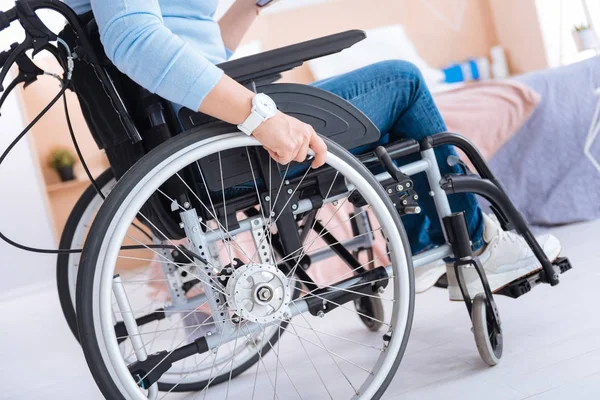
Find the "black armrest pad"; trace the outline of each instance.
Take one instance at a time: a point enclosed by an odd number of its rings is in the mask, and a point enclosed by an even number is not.
[[[223,63],[218,65],[230,77],[240,82],[246,82],[251,80],[255,80],[277,74],[294,68],[301,65],[306,61],[336,53],[350,47],[366,38],[366,34],[360,30],[352,30],[331,35],[265,52],[255,55]]]

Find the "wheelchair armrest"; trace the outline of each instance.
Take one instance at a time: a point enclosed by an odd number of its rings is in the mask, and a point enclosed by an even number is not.
[[[243,83],[255,80],[263,80],[302,65],[306,61],[336,53],[350,47],[366,38],[365,32],[360,30],[351,30],[292,45],[231,61],[219,64],[219,68],[223,69],[226,74],[238,82]]]

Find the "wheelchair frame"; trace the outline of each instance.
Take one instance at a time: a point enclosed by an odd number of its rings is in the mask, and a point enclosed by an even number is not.
[[[482,266],[472,252],[470,239],[463,212],[452,213],[447,196],[457,193],[475,193],[489,200],[504,230],[516,230],[525,240],[542,266],[542,270],[508,285],[499,293],[515,298],[527,293],[537,284],[547,283],[553,286],[559,284],[559,275],[572,268],[567,258],[560,258],[553,262],[549,260],[529,229],[525,220],[515,207],[477,149],[465,138],[453,133],[439,133],[420,141],[406,140],[379,147],[373,152],[356,157],[366,166],[382,165],[386,170],[374,176],[392,199],[400,215],[419,213],[418,194],[414,193],[410,176],[420,173],[426,174],[431,190],[428,194],[434,202],[448,243],[413,257],[413,264],[415,268],[446,258],[453,258],[458,281],[467,309],[476,329],[485,333],[494,355],[480,353],[488,364],[496,363],[502,355],[502,328],[499,314]],[[309,290],[319,293],[319,297],[296,301],[297,307],[285,319],[306,312],[318,317],[336,308],[336,304],[348,302],[359,298],[370,290],[376,291],[387,284],[386,276],[391,276],[390,267],[382,267],[371,270],[359,269],[360,274],[335,284],[336,288],[358,287],[353,295],[319,288],[305,272],[312,262],[337,255],[352,268],[356,268],[358,262],[349,252],[371,245],[373,239],[368,235],[339,243],[325,234],[323,239],[333,247],[296,261],[297,271]],[[356,208],[361,206],[361,198],[351,198],[352,188],[327,174],[328,168],[324,168],[306,174],[306,184],[296,178],[284,181],[277,173],[274,185],[280,187],[297,184],[295,191],[282,190],[274,200],[266,196],[258,200],[271,204],[278,216],[277,225],[279,232],[298,228],[295,217],[347,197]],[[0,57],[2,66],[16,64],[27,49],[34,49],[34,54],[49,47],[49,42],[57,39],[38,19],[34,11],[40,8],[54,9],[64,15],[77,32],[84,47],[92,47],[85,31],[72,11],[58,0],[20,0],[14,9],[0,15],[0,31],[18,19],[27,32],[26,41]],[[215,208],[226,210],[226,214],[214,217],[235,223],[229,236],[251,231],[258,249],[262,240],[258,233],[264,231],[267,221],[260,215],[249,215],[239,222],[234,215],[251,207],[255,194],[247,196],[242,195],[227,204],[215,202]],[[141,141],[141,136],[112,82],[93,51],[87,51],[86,55],[96,70],[107,95],[115,106],[126,131],[133,142]],[[442,175],[433,149],[443,145],[452,145],[462,150],[474,165],[479,175]],[[237,70],[243,62],[230,63],[230,71],[237,71],[238,80],[256,92],[278,78],[280,73],[301,64],[308,58],[300,59],[287,59],[264,72]],[[210,249],[212,243],[222,238],[199,229],[199,215],[189,201],[179,199],[185,210],[180,213],[183,230],[195,249]],[[233,338],[229,325],[217,323],[218,333],[175,350],[167,356],[165,366],[196,353],[208,351]],[[123,314],[123,326],[130,337],[139,359],[147,364],[143,369],[157,367],[136,340],[139,323],[129,311],[126,294],[120,290],[120,277],[115,277],[115,296]],[[462,278],[462,267],[470,265],[475,268],[482,282],[484,294],[472,301]],[[321,179],[336,192],[322,201],[299,197],[297,191],[312,185],[322,185]],[[286,238],[280,237],[282,254],[293,254],[303,246],[296,236],[291,235]],[[218,309],[212,284],[204,283],[204,295],[194,298],[194,305],[207,299],[212,309]],[[252,155],[258,160],[259,174],[265,177],[265,171],[275,163],[258,150]],[[477,302],[482,303],[486,312],[482,326],[475,326],[473,311]],[[403,157],[419,153],[421,159],[398,168],[394,161]],[[181,295],[169,285],[173,301],[172,308],[162,310],[163,314],[177,311],[180,307],[177,300]],[[317,57],[341,50],[339,44],[325,50],[322,46],[308,57]],[[354,30],[350,36],[337,36],[346,47],[361,39]],[[21,77],[23,82],[30,83],[40,74],[33,70],[32,75]],[[271,262],[269,254],[259,254],[263,263]],[[10,68],[2,68],[1,83]],[[216,322],[224,322],[224,317],[216,315]],[[369,224],[368,220],[361,219],[360,224]],[[350,105],[346,111],[356,113]],[[277,53],[272,52],[266,56],[275,57]],[[254,56],[253,60],[260,60],[260,56]],[[329,38],[322,38],[320,44]]]

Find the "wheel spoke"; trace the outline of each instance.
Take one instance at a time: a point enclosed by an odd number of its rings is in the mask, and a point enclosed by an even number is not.
[[[383,388],[398,364],[389,362],[403,355],[413,302],[406,270],[409,260],[403,260],[405,237],[388,197],[383,194],[379,183],[346,152],[334,144],[325,170],[304,168],[307,164],[278,166],[271,157],[254,151],[258,144],[250,137],[231,134],[193,142],[188,134],[173,137],[174,147],[151,153],[157,159],[138,164],[124,177],[90,232],[96,239],[89,251],[96,259],[84,259],[80,291],[89,297],[81,307],[91,316],[80,320],[84,339],[93,343],[84,347],[98,361],[98,368],[106,373],[97,381],[103,390],[109,379],[126,399],[150,391],[140,386],[161,371],[161,376],[151,382],[161,388],[160,399],[179,398],[176,392],[195,391],[189,398],[199,400],[211,398],[238,399],[338,398],[371,397]],[[160,216],[144,207],[156,195],[167,208],[169,218],[181,218],[185,228],[172,236]],[[133,346],[145,349],[156,360],[132,376],[126,369],[137,361]],[[129,316],[115,306],[109,277],[118,271],[127,297],[119,293],[119,303]],[[116,335],[100,335],[93,332],[110,332],[123,318],[139,326],[135,336],[125,334],[120,323]],[[329,306],[322,319],[309,314],[305,302],[310,299],[310,304],[323,302]],[[153,236],[151,244],[130,228],[131,221],[140,222]],[[345,261],[338,270],[325,261],[330,257]],[[356,195],[362,196],[366,205],[350,209]],[[381,237],[385,239],[385,253],[372,243]],[[307,273],[301,260],[313,256],[313,263]],[[391,341],[374,330],[386,325]],[[346,182],[346,193],[340,193],[338,184]],[[302,210],[290,206],[297,201]],[[361,318],[348,317],[347,311]],[[106,314],[115,320],[108,323]]]

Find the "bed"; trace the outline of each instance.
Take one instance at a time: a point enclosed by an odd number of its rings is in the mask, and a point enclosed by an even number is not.
[[[530,224],[541,226],[559,225],[596,219],[600,218],[600,174],[590,160],[584,156],[584,146],[598,101],[594,91],[600,87],[600,57],[595,57],[569,66],[534,72],[506,80],[471,83],[456,87],[440,84],[440,71],[431,67],[419,55],[401,26],[395,25],[368,31],[366,40],[339,54],[310,62],[309,67],[317,80],[322,79],[386,59],[405,59],[419,67],[450,130],[464,135],[472,140],[490,162],[492,168]],[[600,158],[600,139],[590,150],[596,159]]]

